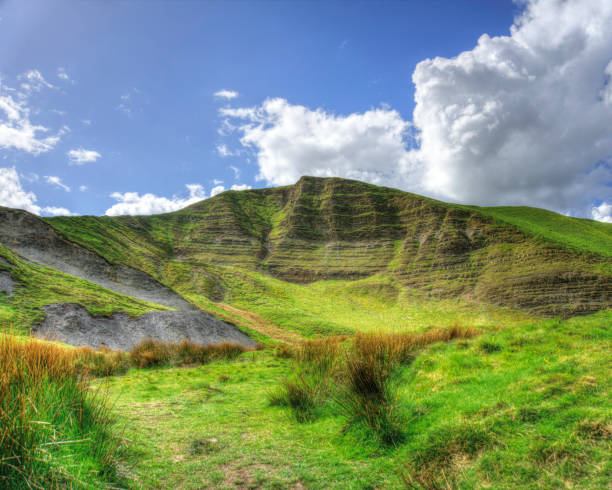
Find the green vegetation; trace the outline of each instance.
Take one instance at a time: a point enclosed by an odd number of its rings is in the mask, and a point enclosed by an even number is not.
[[[564,216],[547,210],[528,207],[489,207],[487,208],[476,208],[483,214],[512,225],[543,240],[576,250],[612,257],[612,224]]]
[[[114,458],[120,442],[113,428],[114,419],[99,392],[91,392],[83,379],[75,361],[75,351],[35,340],[24,340],[0,334],[0,452],[0,488],[59,488],[78,487],[101,488],[110,483],[119,483]]]
[[[0,326],[10,324],[24,329],[43,318],[41,307],[48,304],[57,303],[78,303],[87,308],[92,315],[109,315],[115,312],[124,312],[135,316],[152,310],[165,310],[169,308],[136,299],[120,294],[79,278],[63,273],[51,268],[40,266],[24,261],[6,247],[0,245],[0,258],[5,259],[5,263],[0,262],[0,270],[8,271],[17,285],[12,298],[0,298]]]
[[[397,414],[402,423],[403,440],[390,448],[382,445],[361,425],[347,425],[347,418],[328,403],[307,423],[298,423],[289,408],[269,404],[271,394],[282,380],[295,372],[294,358],[277,357],[271,350],[244,354],[237,361],[212,363],[199,368],[133,371],[107,382],[117,415],[126,423],[125,436],[133,442],[124,457],[136,484],[149,487],[228,488],[237,485],[270,488],[281,488],[302,485],[311,488],[401,488],[407,483],[425,488],[445,485],[445,480],[462,488],[606,488],[612,476],[609,454],[612,449],[611,360],[609,354],[612,344],[612,312],[564,321],[547,320],[484,333],[474,339],[460,339],[424,348],[411,364],[403,366],[397,375]]]
[[[20,363],[2,379],[0,441],[13,441],[10,451],[0,455],[0,486],[23,487],[24,476],[39,486],[98,487],[111,484],[134,488],[289,488],[605,488],[612,480],[612,358],[612,313],[609,294],[612,289],[612,225],[574,219],[531,208],[484,208],[447,204],[395,190],[346,180],[304,177],[295,186],[224,193],[174,213],[144,217],[69,217],[45,219],[69,239],[93,250],[112,263],[135,266],[178,292],[193,304],[237,325],[269,349],[250,351],[229,344],[212,347],[146,341],[129,353],[95,352],[90,349],[61,349],[71,360],[65,374],[31,378]],[[15,282],[13,297],[0,296],[0,325],[13,324],[21,331],[42,318],[42,305],[74,301],[100,316],[123,310],[134,316],[162,307],[118,294],[86,281],[23,260],[6,247],[0,246],[0,271],[8,271]],[[112,417],[101,399],[83,388],[82,376],[107,376],[91,382],[93,393],[108,389]],[[87,440],[83,445],[42,445],[49,441],[48,423],[56,427],[56,440]],[[117,454],[117,431],[122,429],[127,445]],[[17,471],[11,458],[21,450]]]

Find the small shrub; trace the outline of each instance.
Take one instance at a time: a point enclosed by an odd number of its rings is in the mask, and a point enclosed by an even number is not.
[[[281,344],[275,347],[275,356],[279,358],[284,358],[286,359],[295,357],[295,349],[294,347],[287,344]]]
[[[129,354],[132,365],[139,368],[145,368],[161,366],[169,363],[171,358],[171,352],[169,344],[162,342],[157,342],[151,339],[146,339],[132,349]]]
[[[298,375],[292,378],[286,378],[282,383],[280,388],[269,395],[269,403],[274,406],[287,406],[292,408],[296,420],[301,423],[311,421],[314,417],[314,413],[320,393],[317,385],[310,379],[302,375]]]

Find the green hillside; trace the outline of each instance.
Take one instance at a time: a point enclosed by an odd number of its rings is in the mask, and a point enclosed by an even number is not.
[[[483,214],[517,227],[529,234],[550,242],[578,251],[596,254],[612,258],[612,224],[564,216],[547,210],[528,207],[489,207],[487,208],[478,208]]]
[[[396,190],[344,179],[304,177],[293,186],[243,191],[229,191],[170,214],[135,217],[70,217],[50,218],[45,220],[72,240],[97,252],[111,262],[128,264],[142,270],[184,294],[202,295],[213,301],[233,302],[232,285],[222,267],[231,267],[298,284],[332,280],[352,281],[382,274],[404,291],[418,291],[434,302],[454,299],[474,303],[500,306],[539,315],[577,315],[605,309],[612,304],[612,270],[609,247],[612,225],[564,217],[547,211],[528,208],[481,208],[448,204]]]
[[[164,307],[129,297],[68,274],[25,260],[31,243],[41,258],[72,254],[71,268],[87,258],[91,272],[103,267],[113,277],[124,265],[143,271],[183,296],[190,304],[236,324],[268,348],[244,353],[234,360],[191,361],[190,367],[175,368],[167,358],[130,368],[130,353],[88,353],[100,362],[119,362],[123,358],[125,375],[87,381],[85,392],[103,390],[111,408],[109,440],[122,442],[102,460],[81,461],[76,443],[95,454],[95,446],[86,434],[61,442],[53,453],[64,459],[34,459],[50,473],[49,487],[90,488],[90,481],[113,488],[603,488],[611,481],[612,408],[609,352],[612,346],[612,262],[610,258],[611,226],[530,208],[484,208],[452,205],[392,189],[342,179],[303,178],[292,187],[226,192],[168,215],[125,217],[65,217],[44,219],[16,210],[4,210],[0,272],[14,282],[13,296],[0,295],[0,324],[22,332],[43,318],[42,306],[60,302],[83,304],[94,316],[122,311],[135,315]],[[55,442],[51,416],[32,412],[39,440],[51,446],[35,445],[42,456]],[[399,362],[399,339],[432,337],[434,341],[412,345]],[[443,337],[444,332],[469,332],[469,335]],[[0,458],[1,471],[11,471]]]

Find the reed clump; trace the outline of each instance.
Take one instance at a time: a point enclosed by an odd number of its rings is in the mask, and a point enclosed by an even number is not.
[[[84,370],[79,365],[83,352],[78,349],[65,348],[46,342],[0,334],[0,488],[40,488],[78,485],[81,475],[94,471],[104,481],[111,481],[115,478],[114,465],[114,455],[118,446],[118,440],[113,430],[113,420],[103,398],[89,390]],[[71,460],[69,464],[61,464],[60,459],[65,462]]]
[[[400,380],[398,367],[411,363],[422,348],[433,343],[471,338],[479,334],[478,330],[455,325],[449,328],[435,328],[420,334],[388,332],[361,332],[352,337],[333,337],[308,341],[291,348],[282,349],[282,357],[288,357],[287,352],[295,359],[295,374],[283,380],[279,389],[270,395],[271,404],[291,407],[296,419],[301,422],[312,420],[316,416],[317,410],[327,405],[332,411],[339,412],[346,417],[349,425],[361,424],[385,445],[393,445],[402,439],[401,421],[398,412],[397,396]]]

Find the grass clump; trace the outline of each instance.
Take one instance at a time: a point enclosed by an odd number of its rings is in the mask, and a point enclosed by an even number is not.
[[[81,351],[64,348],[45,342],[23,339],[4,334],[0,336],[0,464],[0,488],[49,488],[82,486],[85,478],[88,484],[103,486],[116,480],[114,457],[118,447],[118,439],[113,430],[114,422],[103,399],[88,389],[84,372],[79,366]]]
[[[149,339],[145,339],[130,351],[129,356],[132,365],[138,368],[149,368],[169,365],[178,366],[184,366],[205,364],[218,360],[228,360],[233,359],[245,352],[252,350],[236,343],[228,342],[210,345],[201,345],[185,340],[178,343],[162,342]]]
[[[327,405],[347,418],[348,426],[360,424],[366,428],[372,436],[385,445],[395,445],[403,439],[397,407],[397,394],[400,377],[399,368],[412,363],[418,349],[436,342],[447,342],[454,339],[467,339],[479,334],[479,330],[455,326],[445,329],[432,329],[421,334],[376,332],[358,333],[353,337],[341,336],[303,342],[290,350],[286,348],[277,351],[277,356],[286,357],[290,354],[295,360],[295,374],[284,379],[278,390],[269,395],[269,400],[272,405],[291,407],[297,422],[313,421],[317,414],[317,409]]]

